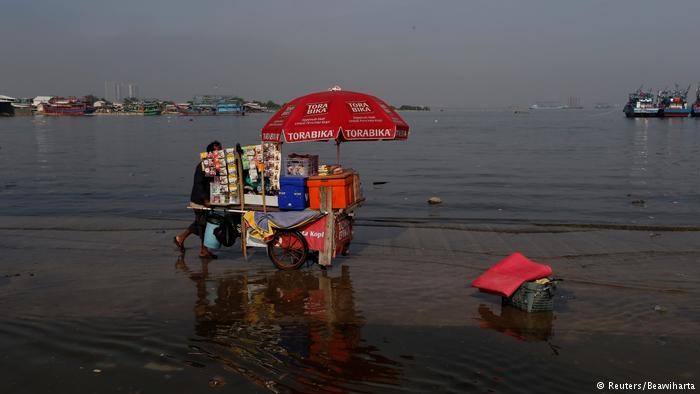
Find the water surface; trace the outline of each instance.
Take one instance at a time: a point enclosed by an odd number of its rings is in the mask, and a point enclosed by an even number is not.
[[[402,113],[412,128],[408,141],[346,143],[341,145],[341,163],[360,171],[367,203],[361,214],[367,218],[398,217],[454,219],[474,221],[612,223],[647,225],[697,225],[694,215],[700,209],[700,165],[696,158],[700,150],[700,122],[696,119],[626,119],[617,111],[569,110],[515,114],[509,111],[448,110]],[[168,117],[10,118],[0,123],[0,200],[3,212],[38,216],[46,213],[181,217],[183,204],[187,202],[193,169],[199,153],[211,139],[218,139],[226,146],[255,143],[269,114],[255,114],[244,117]],[[325,164],[335,162],[335,147],[330,143],[285,144],[282,153],[317,153]],[[432,195],[441,197],[445,203],[436,208],[424,202]]]

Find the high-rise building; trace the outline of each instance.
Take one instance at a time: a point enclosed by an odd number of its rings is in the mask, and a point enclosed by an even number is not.
[[[122,96],[122,89],[121,91],[122,86],[121,83],[117,82],[115,82],[114,85],[114,101],[117,102],[121,102],[123,97]]]
[[[114,102],[122,102],[126,98],[135,98],[139,97],[139,88],[137,84],[132,82],[127,83],[123,83],[118,81],[105,81],[105,85],[104,88],[105,94],[104,98],[109,101]]]
[[[134,83],[129,83],[128,86],[128,96],[132,98],[137,98],[139,94],[138,93],[138,85]]]

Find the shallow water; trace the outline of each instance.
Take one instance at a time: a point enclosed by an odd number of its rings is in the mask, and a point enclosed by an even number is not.
[[[337,259],[327,272],[312,266],[293,272],[278,272],[259,248],[246,260],[235,247],[220,251],[220,259],[207,263],[196,258],[196,239],[188,239],[188,253],[181,259],[172,249],[171,238],[192,219],[185,206],[197,154],[212,138],[227,145],[254,142],[266,115],[227,118],[97,117],[82,119],[26,118],[0,119],[0,372],[1,393],[74,392],[263,392],[592,392],[597,382],[698,382],[700,257],[698,231],[671,231],[697,226],[700,132],[697,119],[629,120],[617,112],[567,111],[515,115],[506,111],[443,111],[404,113],[413,130],[408,142],[342,144],[342,162],[361,171],[367,203],[360,209],[350,257]],[[562,281],[553,312],[530,314],[500,305],[500,298],[471,290],[468,283],[496,261],[515,250],[552,266]],[[284,152],[318,152],[326,163],[336,159],[333,144],[285,144]],[[445,202],[435,207],[424,202],[435,194]]]
[[[560,256],[572,240],[584,252],[596,252],[585,244],[618,237],[613,243],[636,245],[647,237],[647,233],[618,234],[614,229],[605,234],[541,234],[525,239],[522,233],[443,231],[410,228],[388,235],[389,228],[358,227],[351,257],[337,260],[328,272],[312,267],[290,272],[277,271],[261,251],[254,248],[248,261],[234,248],[221,251],[219,261],[200,262],[194,249],[181,258],[167,245],[169,223],[132,220],[101,232],[109,219],[94,221],[72,221],[59,230],[0,230],[3,258],[0,285],[0,368],[3,372],[0,388],[9,393],[64,392],[209,392],[212,386],[243,392],[524,392],[590,392],[598,381],[696,382],[700,365],[695,355],[700,348],[698,306],[688,301],[698,298],[697,250],[686,257],[661,252],[675,242],[685,243],[686,234],[663,234],[663,238],[682,237],[654,247],[656,251],[619,248],[611,255]],[[530,314],[500,304],[500,298],[469,289],[468,283],[506,251],[515,249],[551,264],[558,275],[565,278],[557,294],[554,311]],[[634,275],[626,270],[634,261]]]

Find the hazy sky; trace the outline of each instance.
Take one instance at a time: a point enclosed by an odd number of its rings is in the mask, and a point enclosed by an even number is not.
[[[374,0],[202,1],[166,1],[0,0],[0,94],[15,96],[104,94],[104,80],[138,83],[141,96],[182,99],[201,93],[234,94],[248,98],[284,102],[307,92],[323,90],[337,84],[345,89],[372,93],[395,105],[468,106],[485,107],[532,104],[536,101],[565,101],[570,96],[580,96],[584,105],[601,101],[623,104],[628,92],[642,84],[657,89],[677,83],[686,86],[692,82],[692,97],[700,76],[700,0],[682,1],[517,0],[507,1]]]

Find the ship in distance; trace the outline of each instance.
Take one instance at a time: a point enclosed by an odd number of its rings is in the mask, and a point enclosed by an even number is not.
[[[694,104],[692,105],[691,112],[691,116],[694,117],[700,117],[700,82],[698,82],[698,86],[696,92],[696,98]]]
[[[557,110],[566,109],[566,105],[556,103],[546,102],[539,102],[535,104],[534,104],[529,107],[532,110]]]
[[[675,84],[675,89],[670,90],[665,89],[658,93],[658,97],[661,115],[664,117],[689,117],[691,110],[687,101],[687,95],[690,88],[690,84],[686,90],[680,88],[678,84]]]
[[[623,109],[623,111],[628,118],[639,117],[659,117],[659,107],[656,99],[650,90],[646,91],[643,90],[643,86],[640,86],[636,91],[629,93],[627,102]]]
[[[661,90],[655,95],[651,93],[651,90],[645,90],[641,87],[628,95],[628,100],[624,107],[623,111],[628,118],[647,117],[662,117],[675,118],[679,117],[683,118],[688,116],[695,117],[700,116],[700,83],[699,81],[695,100],[692,104],[688,102],[688,93],[690,90],[690,84],[686,89],[680,88],[677,83],[673,89],[666,88]]]
[[[562,104],[555,102],[538,102],[534,104],[529,107],[530,110],[552,110],[575,109],[583,109],[581,102],[580,97],[574,96],[569,96],[567,104]]]

